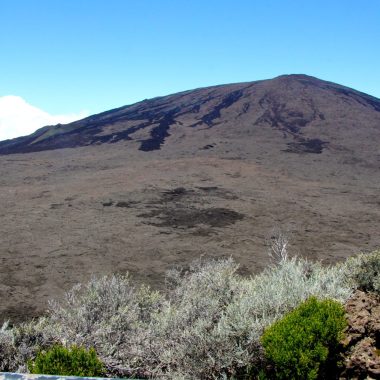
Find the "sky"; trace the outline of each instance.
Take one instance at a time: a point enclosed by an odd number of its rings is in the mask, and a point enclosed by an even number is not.
[[[380,98],[380,1],[372,0],[129,0],[0,0],[0,140],[28,134],[45,125],[63,123],[149,98],[210,85],[266,79],[284,74],[303,73],[348,86]]]

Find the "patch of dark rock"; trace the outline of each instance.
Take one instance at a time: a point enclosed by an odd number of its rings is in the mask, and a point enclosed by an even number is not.
[[[56,204],[51,204],[50,207],[50,209],[58,209],[62,208],[63,204],[61,203],[54,203]]]
[[[328,143],[319,139],[307,139],[305,140],[296,142],[288,143],[288,147],[285,151],[285,152],[294,153],[310,153],[319,154],[323,152],[323,150]]]
[[[141,123],[135,126],[126,129],[126,130],[118,132],[108,135],[104,136],[108,138],[106,142],[111,143],[116,143],[120,141],[130,141],[134,139],[129,136],[137,131],[143,129],[152,124],[149,120],[148,122]],[[94,136],[97,138],[100,136]]]
[[[138,215],[139,217],[148,218],[155,218],[160,220],[160,222],[149,221],[148,224],[159,227],[184,228],[193,228],[199,225],[206,225],[210,227],[224,227],[235,223],[244,218],[244,215],[233,210],[225,208],[210,208],[204,209],[179,207],[181,208],[170,208],[158,210],[153,210],[148,213]]]
[[[165,191],[164,194],[173,195],[177,196],[178,195],[183,195],[187,193],[189,191],[183,187],[179,187],[171,190]]]
[[[107,202],[102,202],[102,206],[104,207],[108,207],[112,206],[114,202],[112,201],[105,201]]]
[[[324,114],[320,113],[319,116],[319,117],[321,120],[325,120],[325,118]]]
[[[200,109],[200,105],[198,104],[194,105],[191,109],[191,112],[194,113],[199,113]]]
[[[309,119],[298,118],[300,119],[293,120],[292,123],[298,127],[303,127],[307,125],[311,120]]]
[[[314,119],[312,117],[308,118],[299,116],[295,117],[288,114],[282,114],[275,117],[277,118],[276,122],[282,126],[282,128],[293,133],[297,133],[301,130],[300,129],[304,127]]]
[[[208,144],[203,147],[200,149],[205,150],[211,149],[216,145],[213,144]]]
[[[288,114],[291,117],[303,117],[303,113],[298,111],[289,111]]]
[[[249,102],[245,102],[247,103],[244,103],[240,113],[238,114],[238,118],[239,117],[244,114],[247,113],[250,108],[251,104]]]
[[[242,113],[246,113],[250,107],[250,103],[245,103],[243,104]]]
[[[273,127],[278,127],[278,124],[275,118],[274,118],[269,110],[267,110],[258,118],[257,118],[253,125],[269,124],[270,125]]]
[[[133,204],[132,202],[120,201],[115,204],[116,207],[125,208],[130,208]]]
[[[236,195],[225,189],[214,186],[200,186],[196,188],[198,190],[191,189],[187,189],[183,187],[178,187],[173,189],[167,190],[162,192],[161,198],[157,201],[151,202],[154,204],[164,204],[172,202],[182,202],[191,200],[196,201],[201,196],[207,195],[208,196],[231,200],[238,199]]]
[[[210,127],[214,126],[214,120],[221,117],[221,110],[229,107],[234,103],[240,99],[244,93],[240,90],[233,92],[225,97],[223,99],[220,104],[219,104],[209,113],[202,117],[202,121]]]
[[[218,190],[218,187],[216,186],[199,186],[198,189],[208,192],[212,192]]]
[[[315,119],[317,111],[312,103],[310,107],[314,114],[308,116],[300,111],[288,109],[286,103],[280,103],[268,95],[262,98],[259,102],[260,106],[264,108],[269,106],[270,110],[266,109],[262,115],[254,122],[254,125],[269,124],[273,128],[278,129],[286,133],[288,133],[294,136],[299,134],[301,129],[307,125]]]
[[[225,189],[214,186],[201,186],[194,189],[177,188],[169,191],[164,192],[159,202],[156,202],[156,204],[165,204],[171,202],[186,204],[188,202],[192,203],[197,202],[207,203],[207,197],[215,197],[223,199],[232,200],[239,199],[236,195],[229,191]]]
[[[299,127],[295,124],[291,125],[293,124],[288,124],[290,125],[286,125],[286,129],[292,133],[296,134],[297,133],[299,132]],[[306,125],[305,123],[304,125]]]
[[[241,90],[237,90],[232,92],[223,98],[221,102],[217,105],[208,113],[203,116],[202,116],[200,121],[190,126],[193,127],[197,126],[201,124],[205,124],[210,128],[215,125],[215,120],[221,117],[221,110],[229,107],[240,99],[243,95],[243,91]]]
[[[178,201],[187,196],[194,194],[194,190],[190,190],[183,187],[180,187],[169,190],[163,192],[161,200],[164,202],[169,202]]]
[[[173,119],[173,114],[179,110],[175,109],[165,115],[159,122],[158,126],[152,128],[150,134],[150,138],[141,141],[141,144],[138,150],[147,152],[155,150],[159,150],[165,141],[166,137],[170,136],[169,130],[171,126],[177,122]]]
[[[221,155],[222,159],[234,161],[243,160],[244,158],[244,156],[243,155],[237,156],[233,156],[229,155],[234,153],[233,152],[229,150],[227,150],[223,152],[227,155],[226,156],[222,156]]]

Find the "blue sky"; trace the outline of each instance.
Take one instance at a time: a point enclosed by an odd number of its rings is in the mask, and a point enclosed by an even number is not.
[[[374,0],[313,0],[234,0],[0,0],[0,97],[12,95],[51,115],[67,115],[80,116],[99,112],[152,97],[208,85],[264,79],[287,73],[304,73],[352,87],[380,98],[380,1]]]

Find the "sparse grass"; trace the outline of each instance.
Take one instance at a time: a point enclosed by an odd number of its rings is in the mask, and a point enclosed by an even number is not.
[[[259,372],[264,360],[262,345],[260,340],[264,330],[312,296],[322,299],[332,299],[342,303],[350,296],[357,283],[354,275],[363,262],[363,258],[353,259],[345,264],[326,266],[299,258],[289,256],[286,246],[276,246],[275,263],[258,275],[246,279],[237,274],[238,266],[231,258],[211,261],[198,260],[186,270],[173,270],[167,275],[167,293],[159,293],[147,287],[135,287],[127,276],[115,275],[92,279],[89,283],[77,286],[67,293],[63,301],[50,303],[49,317],[11,328],[5,326],[0,331],[0,371],[24,371],[27,360],[35,358],[39,349],[46,349],[58,343],[67,346],[76,345],[88,348],[95,348],[109,375],[192,379],[243,378]]]

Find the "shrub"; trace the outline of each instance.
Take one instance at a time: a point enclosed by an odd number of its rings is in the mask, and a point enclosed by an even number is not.
[[[14,371],[25,366],[28,359],[36,357],[37,352],[48,349],[55,343],[75,345],[83,347],[94,347],[99,357],[107,368],[108,375],[117,376],[180,378],[219,378],[251,374],[260,368],[263,352],[260,339],[265,329],[313,295],[321,299],[330,298],[344,302],[352,293],[352,284],[346,281],[351,268],[344,265],[328,267],[299,258],[291,258],[287,252],[287,242],[282,239],[273,249],[274,264],[259,274],[249,278],[241,277],[237,272],[238,266],[232,259],[198,260],[185,270],[172,270],[167,282],[168,288],[164,294],[147,288],[135,286],[128,276],[113,275],[92,279],[86,284],[76,286],[59,302],[51,302],[49,317],[24,325],[0,329],[0,359],[3,352],[4,363],[9,363]]]
[[[12,329],[8,327],[8,322],[5,322],[0,330],[0,372],[10,372],[15,369],[14,362],[14,357],[16,356],[17,352],[16,348],[14,344],[13,333]]]
[[[28,368],[31,374],[43,374],[67,376],[99,376],[104,375],[104,369],[102,364],[97,357],[95,351],[92,347],[89,351],[85,349],[77,346],[73,346],[69,349],[59,345],[55,345],[46,351],[40,351],[34,361],[28,361]]]
[[[265,328],[314,294],[320,298],[332,298],[343,301],[351,295],[351,289],[345,285],[345,271],[332,267],[327,267],[301,259],[285,257],[276,264],[253,278],[243,278],[236,273],[238,266],[231,259],[208,261],[200,261],[191,266],[188,272],[172,274],[173,289],[168,296],[168,302],[164,304],[154,323],[150,327],[148,334],[153,338],[154,345],[146,348],[142,355],[148,358],[150,349],[157,353],[156,368],[164,368],[166,372],[160,374],[169,378],[168,370],[172,371],[174,377],[178,372],[190,374],[195,378],[219,378],[223,374],[230,376],[252,371],[250,368],[260,366],[262,354],[260,338]]]
[[[316,297],[312,297],[286,315],[275,323],[265,331],[261,339],[265,352],[266,357],[274,366],[275,378],[280,379],[316,379],[318,375],[327,363],[328,359],[332,359],[337,350],[343,331],[346,326],[345,314],[343,306],[337,302],[332,300],[327,300],[319,301]]]
[[[94,347],[105,364],[109,367],[128,369],[132,368],[131,375],[133,374],[133,368],[140,368],[144,363],[144,368],[150,368],[150,354],[145,347],[149,347],[153,338],[150,333],[150,325],[154,322],[156,314],[160,312],[163,297],[159,292],[150,290],[146,285],[139,288],[134,286],[128,276],[116,275],[110,275],[99,278],[93,277],[87,284],[75,286],[72,290],[67,293],[65,299],[61,302],[50,302],[50,320],[56,327],[57,340],[61,342],[67,342],[81,346]],[[151,354],[152,360],[155,361],[155,355]]]
[[[354,278],[357,282],[358,288],[364,291],[370,292],[374,292],[380,295],[380,251],[372,252],[374,253],[359,256],[359,262],[356,269],[353,273],[354,273]]]
[[[55,332],[55,328],[47,318],[40,318],[30,322],[21,324],[16,326],[10,327],[8,323],[4,323],[0,331],[0,371],[11,372],[17,371],[22,372],[26,372],[26,363],[29,358],[34,357],[39,350],[46,348],[52,345],[54,341],[53,336]]]

